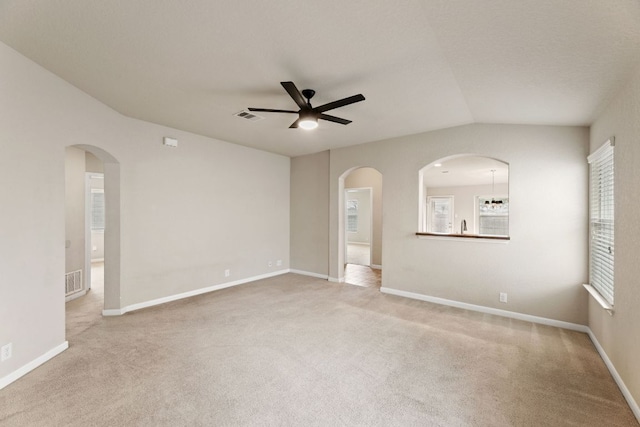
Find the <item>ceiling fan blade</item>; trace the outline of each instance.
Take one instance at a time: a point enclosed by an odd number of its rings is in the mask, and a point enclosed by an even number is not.
[[[325,114],[320,114],[317,118],[321,119],[341,124],[346,125],[352,122],[353,121]]]
[[[262,112],[266,112],[285,113],[293,113],[297,114],[299,112],[290,110],[271,109],[259,108],[255,108],[249,107],[248,109],[249,111]]]
[[[365,100],[365,97],[361,94],[359,94],[332,102],[313,108],[312,111],[320,113],[351,104]]]
[[[281,82],[282,86],[301,109],[309,109],[306,101],[301,93],[297,88],[293,82],[290,81],[286,82]]]
[[[300,118],[299,118],[294,122],[293,122],[291,126],[288,128],[298,128],[299,122],[300,122]]]

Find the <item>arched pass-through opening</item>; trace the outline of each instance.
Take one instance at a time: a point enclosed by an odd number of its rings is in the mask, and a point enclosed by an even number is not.
[[[381,284],[382,254],[382,174],[376,169],[369,167],[354,167],[343,173],[338,180],[338,254],[338,281],[363,286],[380,288]],[[348,257],[349,249],[366,252],[359,263],[353,256]],[[357,197],[358,193],[364,197]]]
[[[121,314],[121,300],[120,277],[121,258],[120,247],[120,165],[117,159],[106,151],[96,146],[83,144],[70,146],[90,153],[102,162],[104,179],[104,294],[103,315],[116,315]],[[90,260],[85,259],[85,266],[90,266]],[[89,236],[84,237],[89,241]]]
[[[460,154],[438,159],[419,170],[419,214],[418,235],[471,239],[488,239],[509,240],[509,164],[503,160],[472,154]]]

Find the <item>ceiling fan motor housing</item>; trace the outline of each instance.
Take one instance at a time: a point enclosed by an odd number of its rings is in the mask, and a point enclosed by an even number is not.
[[[307,100],[308,102],[315,94],[315,90],[309,89],[303,89],[301,92],[302,94]]]

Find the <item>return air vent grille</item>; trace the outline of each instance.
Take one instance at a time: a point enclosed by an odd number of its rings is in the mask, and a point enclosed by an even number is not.
[[[256,115],[256,114],[247,110],[243,110],[233,115],[241,118],[252,121],[258,121],[264,119],[264,117]]]
[[[79,270],[71,272],[65,274],[65,297],[78,292],[82,291],[83,287],[82,278],[82,270]]]

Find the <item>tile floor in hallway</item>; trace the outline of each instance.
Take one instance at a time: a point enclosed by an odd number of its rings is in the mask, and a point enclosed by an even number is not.
[[[352,243],[347,243],[346,263],[353,264],[364,265],[369,266],[371,261],[370,250],[370,245],[366,244]]]
[[[372,268],[368,266],[349,264],[345,264],[345,283],[366,287],[372,287],[381,288],[381,270]]]

